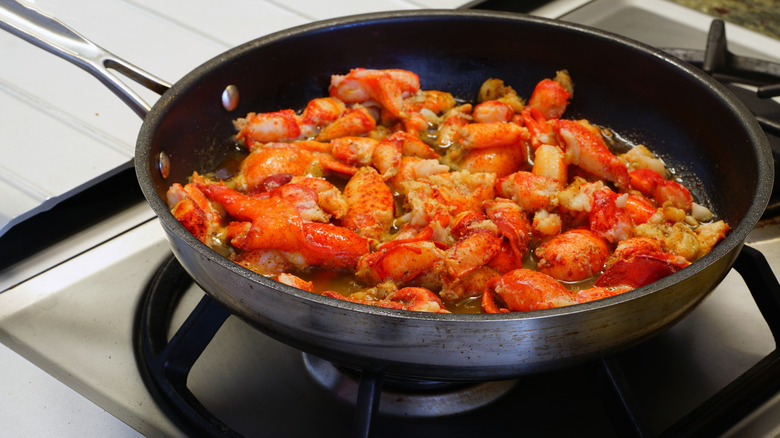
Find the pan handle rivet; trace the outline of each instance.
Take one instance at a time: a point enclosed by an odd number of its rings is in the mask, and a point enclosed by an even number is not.
[[[238,105],[239,97],[238,88],[234,85],[228,85],[225,89],[222,94],[222,105],[227,111],[231,111],[235,109]]]
[[[160,152],[158,159],[158,167],[161,174],[163,178],[167,178],[170,173],[170,161],[169,157],[167,153],[163,151],[164,152]]]

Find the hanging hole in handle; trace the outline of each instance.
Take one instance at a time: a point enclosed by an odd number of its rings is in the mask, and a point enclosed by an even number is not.
[[[224,108],[228,111],[233,111],[238,105],[239,99],[239,95],[238,88],[234,85],[231,84],[226,87],[222,94],[222,104]]]

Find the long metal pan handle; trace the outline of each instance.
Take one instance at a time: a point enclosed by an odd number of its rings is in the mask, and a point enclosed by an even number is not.
[[[139,95],[119,79],[110,69],[114,70],[157,93],[162,94],[170,88],[170,84],[140,69],[96,45],[60,21],[34,8],[13,0],[0,0],[0,27],[82,68],[97,78],[136,112],[143,119],[151,108]]]

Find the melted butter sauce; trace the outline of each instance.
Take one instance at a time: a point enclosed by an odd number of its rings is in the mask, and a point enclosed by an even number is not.
[[[367,288],[350,273],[332,271],[316,268],[310,268],[302,271],[295,271],[290,273],[313,283],[315,293],[321,293],[325,291],[335,291],[347,297]],[[208,179],[229,180],[240,172],[242,162],[249,153],[246,147],[238,145],[215,171],[205,175]],[[624,137],[610,130],[602,129],[602,134],[609,148],[616,154],[622,154],[637,145]],[[481,296],[465,298],[455,303],[444,303],[448,311],[455,313],[482,313]],[[451,145],[440,146],[436,143],[436,126],[431,125],[429,130],[421,136],[422,140],[429,144],[443,157]],[[231,258],[235,251],[223,236],[215,236],[213,248],[225,257]],[[595,281],[601,273],[598,273],[591,278],[577,282],[560,282],[568,289],[573,292],[592,287]],[[536,259],[533,252],[540,242],[533,241],[530,249],[523,261],[523,267],[530,269],[536,269]],[[406,213],[404,196],[395,192],[396,218]],[[326,179],[340,189],[344,189],[348,179],[334,175],[325,175]],[[533,155],[529,152],[527,166],[531,166],[533,162]],[[395,234],[399,229],[395,225],[390,234]],[[670,173],[674,175],[674,169],[669,168]],[[324,176],[318,174],[313,176]]]

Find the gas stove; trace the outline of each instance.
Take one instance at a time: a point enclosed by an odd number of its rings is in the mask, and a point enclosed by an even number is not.
[[[43,103],[25,83],[24,74],[0,67],[0,96],[30,111],[45,111],[63,133],[63,144],[85,137],[118,153],[96,174],[71,183],[53,207],[46,202],[33,201],[32,213],[14,213],[0,240],[0,328],[0,422],[10,436],[187,436],[205,433],[220,436],[346,436],[356,428],[354,379],[265,335],[203,301],[204,293],[186,278],[172,259],[163,232],[138,190],[128,161],[139,122],[96,83],[77,70],[59,83],[77,78],[74,90],[90,89],[91,105],[70,101],[67,90],[55,90],[55,97]],[[640,345],[593,364],[519,379],[487,387],[432,390],[416,398],[387,384],[370,436],[515,436],[519,427],[526,435],[565,436],[685,435],[710,430],[726,436],[772,436],[780,432],[780,390],[772,377],[780,377],[775,357],[776,303],[755,300],[746,282],[780,270],[780,228],[775,214],[767,216],[749,237],[747,255],[700,306],[671,329]],[[265,7],[278,19],[259,30],[249,30],[258,19],[247,13],[228,15],[246,26],[215,20],[226,12],[173,8],[173,2],[103,1],[94,14],[105,19],[121,17],[157,32],[149,46],[204,42],[190,59],[171,68],[162,53],[138,55],[162,76],[178,77],[201,61],[252,37],[312,20],[359,12],[351,2],[331,2],[328,11],[303,2],[255,2],[257,17],[265,17]],[[696,64],[706,44],[713,18],[665,1],[627,1],[540,1],[530,13],[594,26],[673,51]],[[780,63],[780,42],[726,23],[729,50],[738,56]],[[135,52],[109,26],[96,24],[61,3],[38,1],[39,5],[89,36],[102,34],[132,56]],[[9,50],[22,65],[29,56],[60,72],[61,61],[7,35],[0,35],[0,50]],[[420,7],[470,7],[506,10],[505,2],[388,1],[374,10]],[[174,351],[181,354],[171,360],[163,349],[183,338],[201,339],[203,344]],[[159,369],[170,373],[170,362],[184,366],[185,375],[154,377]],[[184,383],[196,402],[169,390]],[[1,132],[20,137],[25,129],[3,124]],[[105,100],[109,102],[101,115],[86,114]],[[698,416],[701,411],[717,412],[716,419]],[[207,321],[205,328],[193,328],[192,320]],[[759,389],[742,396],[739,386]],[[63,86],[45,85],[39,95]],[[752,92],[761,84],[737,85]],[[87,223],[80,212],[92,212]],[[168,41],[156,40],[165,33]]]

